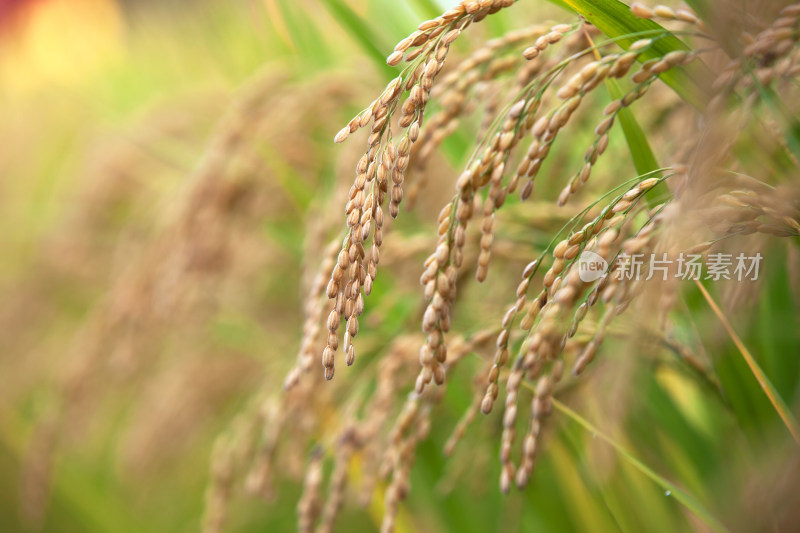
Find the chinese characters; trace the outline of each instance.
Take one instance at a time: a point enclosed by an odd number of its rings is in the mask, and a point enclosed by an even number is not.
[[[658,254],[634,254],[630,255],[623,252],[616,259],[616,269],[614,273],[617,279],[632,280],[644,280],[659,279],[665,281],[670,277],[685,280],[707,280],[718,281],[722,280],[753,281],[758,279],[761,263],[763,258],[761,254],[748,255],[744,254],[713,253],[709,254],[705,263],[705,273],[703,269],[702,254],[683,254],[670,258],[666,253]]]

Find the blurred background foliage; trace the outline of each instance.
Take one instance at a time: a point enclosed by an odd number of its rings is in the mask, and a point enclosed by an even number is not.
[[[278,391],[297,351],[302,328],[303,286],[321,257],[322,245],[341,228],[338,206],[358,154],[356,146],[333,147],[332,135],[393,77],[383,58],[416,24],[449,6],[432,0],[258,0],[212,1],[16,0],[0,4],[0,329],[0,532],[190,532],[200,528],[212,443],[261,385]],[[611,339],[591,377],[559,397],[582,417],[557,416],[528,491],[502,496],[496,486],[499,419],[479,419],[451,460],[443,461],[442,446],[472,396],[469,382],[454,381],[434,419],[432,436],[421,445],[398,530],[421,531],[712,531],[716,524],[732,531],[789,531],[798,525],[800,469],[796,446],[733,344],[697,289],[688,287],[672,334],[697,352],[710,371],[698,373],[665,347],[635,346]],[[709,288],[786,403],[797,413],[800,340],[798,333],[798,252],[796,243],[783,240],[770,249],[761,286],[744,297],[719,283]],[[428,245],[411,254],[411,274],[379,279],[370,307],[390,310],[366,323],[364,364],[382,347],[379,341],[416,328],[421,293],[410,288]],[[287,464],[271,501],[234,497],[228,531],[294,531],[301,465]],[[493,285],[467,287],[453,330],[468,333],[490,318],[499,320],[525,255],[493,272]],[[462,53],[481,41],[521,25],[566,17],[549,3],[528,1],[486,20],[455,48]],[[564,222],[545,205],[519,207],[504,231],[513,242],[542,241]],[[338,524],[339,531],[374,531],[380,520],[380,503],[363,510],[348,504]],[[410,238],[434,223],[437,204],[421,198],[417,210],[403,215],[396,227]],[[445,142],[440,168],[453,175],[464,160],[465,139]],[[704,520],[673,496],[682,490],[714,519]],[[608,177],[635,174],[623,156]],[[655,113],[637,117],[644,125],[660,119]],[[613,138],[612,148],[624,153],[624,140]],[[659,484],[643,468],[664,476]],[[531,217],[543,218],[532,233]]]

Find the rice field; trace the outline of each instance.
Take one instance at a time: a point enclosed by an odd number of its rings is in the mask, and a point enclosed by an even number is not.
[[[776,0],[655,5],[614,0],[466,0],[462,2],[359,0],[203,0],[194,3],[98,0],[0,3],[0,215],[4,254],[0,274],[0,530],[11,532],[487,532],[793,532],[800,527],[796,493],[800,480],[800,240],[799,5]]]

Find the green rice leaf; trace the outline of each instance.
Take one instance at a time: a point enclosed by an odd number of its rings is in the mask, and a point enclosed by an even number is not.
[[[438,6],[434,0],[412,0],[412,4],[418,12],[424,16],[432,19],[440,15],[442,11],[442,8]]]
[[[613,439],[603,433],[599,429],[570,408],[553,398],[553,406],[597,437],[612,446],[622,458],[666,491],[699,518],[707,526],[713,531],[719,533],[728,532],[727,528],[706,509],[691,495],[660,475],[643,463]]]
[[[626,107],[620,110],[618,115],[636,171],[640,174],[645,174],[660,168],[644,133],[635,118],[631,109]],[[622,91],[615,79],[607,79],[606,83],[609,93],[613,99],[620,99],[622,96]]]
[[[343,29],[347,30],[353,39],[360,45],[363,50],[376,64],[381,70],[391,75],[394,71],[386,63],[386,51],[393,49],[388,43],[384,43],[382,38],[374,32],[368,24],[350,7],[349,3],[342,0],[324,0],[323,3]]]
[[[629,6],[617,0],[560,0],[557,4],[566,4],[573,10],[595,26],[608,37],[616,40],[622,48],[627,49],[643,35],[660,36],[639,58],[643,61],[663,56],[669,52],[690,49],[683,42],[661,26],[651,20],[638,18],[631,13]],[[701,64],[695,63],[686,67],[671,69],[658,76],[683,99],[696,107],[703,107],[707,98],[698,81],[706,78],[710,75]]]

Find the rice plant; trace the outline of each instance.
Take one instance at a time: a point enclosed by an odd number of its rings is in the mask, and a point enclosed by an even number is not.
[[[798,237],[797,191],[790,179],[797,161],[791,147],[796,113],[793,107],[798,5],[784,6],[766,19],[742,7],[741,19],[721,26],[709,5],[705,20],[691,10],[638,4],[566,2],[578,17],[564,23],[515,29],[487,43],[447,70],[451,47],[471,26],[515,5],[513,1],[466,1],[417,27],[386,59],[390,66],[408,63],[377,97],[334,136],[338,144],[366,128],[367,148],[358,161],[345,208],[347,230],[340,248],[334,239],[311,287],[303,346],[274,416],[262,422],[273,433],[308,410],[319,413],[322,427],[330,426],[329,399],[314,408],[322,391],[312,346],[325,336],[321,359],[325,380],[333,380],[339,346],[347,366],[358,365],[355,348],[381,263],[395,263],[384,247],[392,237],[384,212],[397,219],[407,190],[413,198],[433,179],[456,186],[433,220],[436,236],[419,272],[425,306],[420,312],[424,340],[382,338],[381,348],[371,348],[374,369],[340,379],[377,385],[348,385],[341,399],[343,414],[323,434],[304,437],[318,445],[311,457],[298,510],[300,531],[330,531],[344,499],[350,463],[359,458],[364,476],[357,484],[365,500],[384,481],[381,532],[395,531],[401,502],[408,496],[417,447],[428,438],[448,382],[464,372],[475,385],[474,398],[444,448],[449,456],[479,412],[489,416],[500,400],[499,490],[524,489],[530,482],[555,409],[590,428],[588,421],[556,399],[582,383],[586,368],[607,349],[606,336],[624,336],[629,352],[657,356],[659,344],[672,347],[685,366],[726,394],[714,371],[713,353],[703,362],[678,340],[674,316],[689,291],[699,291],[722,322],[787,431],[797,445],[800,439],[794,415],[746,348],[701,280],[729,280],[727,298],[758,295],[760,287],[743,279],[745,257],[763,258],[774,237]],[[452,327],[469,270],[479,283],[487,283],[490,263],[501,262],[497,276],[506,278],[515,261],[528,260],[501,320],[487,300],[478,303],[479,330]],[[463,171],[450,179],[427,168],[428,159],[447,138],[461,132],[460,121],[468,127]],[[627,157],[635,171],[629,179],[588,180],[602,168],[616,122],[628,145]],[[574,206],[555,232],[529,219],[523,205],[532,199]],[[667,488],[704,527],[720,531],[730,528],[683,490]],[[548,165],[566,136],[587,149],[581,161]],[[507,236],[504,224],[544,230],[539,244],[518,230],[508,250],[496,250]],[[652,113],[666,99],[662,122],[640,127],[633,110]],[[278,438],[270,438],[255,464],[279,460]],[[589,278],[582,262],[590,251],[606,271]],[[322,456],[326,449],[333,462],[327,492],[322,493]],[[707,275],[685,276],[685,262],[705,262]],[[410,393],[400,368],[417,366],[419,371]],[[482,361],[471,371],[458,368],[473,353]],[[632,463],[659,484],[671,486],[637,462]],[[777,157],[786,160],[780,171],[762,163]],[[570,127],[593,131],[587,142]],[[636,257],[661,258],[637,266]],[[316,327],[325,313],[327,333]],[[598,114],[598,99],[609,101]],[[748,255],[733,251],[747,245]],[[636,390],[636,382],[618,384]]]
[[[181,138],[187,167],[175,173],[167,192],[103,180],[111,169],[141,180],[154,171],[150,158],[119,151],[95,173],[108,190],[90,185],[73,221],[11,296],[57,311],[5,312],[2,323],[34,337],[51,328],[60,306],[40,294],[43,280],[62,275],[89,311],[60,319],[70,332],[64,362],[47,378],[27,424],[28,442],[11,446],[19,457],[25,522],[48,531],[90,530],[317,531],[795,531],[798,448],[800,206],[798,100],[800,3],[690,1],[687,6],[576,0],[466,0],[447,10],[431,2],[324,2],[265,2],[270,59],[294,58],[283,72],[268,67],[181,114],[179,134],[145,138],[149,151]],[[61,509],[76,478],[87,487],[112,486],[118,497],[72,496],[88,516],[76,518]],[[139,484],[107,479],[103,453],[125,472],[150,472]],[[123,511],[131,494],[137,510],[174,502],[171,516],[138,518]],[[43,347],[20,336],[11,346],[61,354],[61,346]],[[134,205],[117,229],[110,205]],[[27,390],[21,386],[4,404],[25,406]],[[162,111],[145,130],[170,131]],[[102,246],[110,237],[124,243],[112,257]],[[60,454],[71,459],[71,478],[57,467]],[[102,272],[111,272],[99,292],[91,284]],[[243,15],[236,6],[218,11],[235,19]],[[407,32],[392,49],[386,36]],[[49,516],[70,518],[61,529]]]

